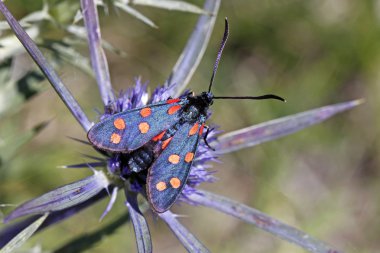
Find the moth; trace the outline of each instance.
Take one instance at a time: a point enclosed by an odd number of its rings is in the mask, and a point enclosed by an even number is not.
[[[227,19],[225,19],[225,32],[217,56],[208,90],[198,95],[190,93],[180,98],[173,98],[115,114],[94,125],[88,132],[88,139],[96,148],[110,152],[130,154],[126,163],[130,170],[137,173],[143,170],[147,170],[146,187],[147,198],[153,210],[158,213],[166,212],[180,195],[186,183],[201,137],[208,147],[207,136],[209,129],[206,124],[208,110],[215,99],[276,99],[284,101],[283,98],[271,94],[255,97],[251,96],[235,97],[218,97],[213,95],[211,89],[221,56],[229,34],[229,28]]]

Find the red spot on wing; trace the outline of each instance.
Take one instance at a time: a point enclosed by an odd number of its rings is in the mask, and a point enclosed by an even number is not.
[[[119,134],[115,133],[113,133],[110,138],[110,142],[115,143],[113,144],[117,144],[120,143],[121,139],[121,136]]]
[[[179,178],[175,177],[174,177],[170,179],[170,183],[172,187],[176,189],[177,188],[179,188],[181,184],[181,180]]]
[[[179,102],[181,99],[179,98],[175,98],[177,99],[170,99],[165,102],[168,104],[170,104]]]
[[[168,112],[169,115],[171,115],[178,111],[181,107],[180,105],[175,105],[171,107],[170,107],[167,112]]]
[[[149,124],[147,122],[143,122],[138,125],[140,126],[138,126],[141,133],[144,134],[148,132],[150,128]]]
[[[178,164],[180,160],[180,156],[175,154],[173,154],[169,156],[168,161],[173,164]]]
[[[120,130],[124,130],[126,127],[125,121],[121,118],[116,118],[118,119],[115,119],[113,123],[114,123],[115,128],[119,129]]]
[[[197,133],[199,126],[199,124],[197,123],[195,123],[192,128],[191,128],[189,132],[189,136],[191,136]]]
[[[190,152],[188,152],[185,156],[185,162],[189,163],[190,162],[192,161],[194,157],[194,153]]]
[[[158,191],[162,191],[166,189],[167,187],[165,182],[161,181],[156,184],[156,188]]]
[[[173,137],[171,137],[167,139],[162,142],[162,150],[164,150],[169,144]]]
[[[156,142],[162,139],[166,131],[164,131],[162,132],[156,136],[151,139]]]
[[[147,107],[142,109],[141,108],[140,115],[145,118],[146,117],[150,116],[152,111],[151,112],[151,108]]]
[[[204,123],[202,123],[199,133],[200,137],[203,133],[204,127]]]

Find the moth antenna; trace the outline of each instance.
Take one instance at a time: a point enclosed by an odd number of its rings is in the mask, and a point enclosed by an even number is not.
[[[208,92],[211,92],[211,89],[214,79],[222,54],[224,48],[227,40],[228,39],[229,31],[229,26],[228,21],[226,16],[225,21],[225,29],[222,41],[220,47],[218,51],[216,60],[214,66],[213,71],[210,82]]]
[[[279,96],[272,94],[265,94],[267,95],[257,96],[238,96],[234,97],[226,96],[214,96],[213,99],[244,99],[257,100],[274,99],[279,100],[283,102],[285,102],[287,101],[283,98]]]

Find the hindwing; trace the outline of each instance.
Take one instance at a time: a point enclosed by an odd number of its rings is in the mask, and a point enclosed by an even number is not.
[[[158,157],[149,170],[147,180],[147,190],[148,200],[155,211],[161,213],[169,209],[178,197],[186,183],[199,141],[203,128],[203,124],[186,122],[180,126],[167,146]]]

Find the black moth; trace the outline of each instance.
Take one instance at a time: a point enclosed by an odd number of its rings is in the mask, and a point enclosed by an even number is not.
[[[227,19],[225,19],[225,32],[217,56],[208,90],[198,95],[191,93],[182,98],[170,99],[138,108],[117,113],[94,125],[88,132],[88,139],[96,148],[110,152],[124,153],[122,162],[128,168],[120,173],[124,177],[128,177],[132,172],[137,174],[145,171],[146,179],[146,193],[148,201],[155,212],[162,213],[169,209],[179,196],[185,186],[196,151],[202,136],[207,146],[209,146],[206,139],[209,129],[205,124],[208,109],[215,99],[276,99],[284,101],[284,99],[273,94],[255,97],[250,96],[236,97],[216,97],[210,92],[218,66],[229,32]],[[202,134],[205,127],[207,129],[206,133]]]

